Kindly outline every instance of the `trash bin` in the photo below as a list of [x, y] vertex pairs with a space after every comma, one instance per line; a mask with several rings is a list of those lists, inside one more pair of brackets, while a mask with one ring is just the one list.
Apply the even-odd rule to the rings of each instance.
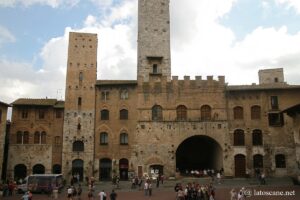
[[58, 191], [59, 190], [55, 189], [53, 191], [53, 197], [54, 199], [58, 199]]

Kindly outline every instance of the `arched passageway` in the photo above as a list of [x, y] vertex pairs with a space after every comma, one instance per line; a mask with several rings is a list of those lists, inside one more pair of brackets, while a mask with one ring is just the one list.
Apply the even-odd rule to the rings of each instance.
[[15, 180], [24, 179], [27, 175], [27, 167], [23, 164], [19, 164], [15, 166], [14, 169], [14, 178]]
[[212, 169], [216, 170], [220, 170], [223, 166], [223, 155], [221, 146], [212, 138], [207, 136], [200, 135], [198, 136], [193, 136], [183, 141], [178, 147], [176, 153], [176, 169], [182, 173], [186, 173], [187, 171], [196, 170]]
[[61, 165], [57, 164], [53, 165], [52, 169], [52, 173], [55, 174], [61, 174]]
[[79, 180], [82, 181], [83, 179], [83, 173], [84, 161], [80, 159], [76, 159], [72, 161], [72, 175], [76, 175], [75, 176], [79, 174]]
[[100, 159], [100, 170], [99, 179], [102, 181], [107, 181], [111, 180], [112, 176], [112, 160], [108, 158], [102, 158], [104, 159]]
[[128, 180], [128, 159], [122, 158], [124, 159], [120, 159], [119, 162], [119, 167], [120, 179], [123, 180]]

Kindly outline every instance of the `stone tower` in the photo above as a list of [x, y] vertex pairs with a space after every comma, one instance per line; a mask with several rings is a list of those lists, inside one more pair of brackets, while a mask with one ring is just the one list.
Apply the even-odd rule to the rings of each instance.
[[169, 81], [171, 78], [171, 66], [170, 43], [170, 21], [169, 4], [169, 0], [139, 0], [138, 3], [138, 70], [137, 74], [139, 78], [143, 77], [145, 81], [149, 80], [149, 76], [159, 77], [160, 76], [166, 76]]
[[69, 35], [69, 42], [66, 85], [63, 138], [62, 173], [68, 178], [73, 174], [79, 174], [81, 179], [87, 176], [91, 176], [93, 174], [94, 152], [95, 103], [95, 87], [97, 76], [97, 34], [77, 33], [71, 32]]

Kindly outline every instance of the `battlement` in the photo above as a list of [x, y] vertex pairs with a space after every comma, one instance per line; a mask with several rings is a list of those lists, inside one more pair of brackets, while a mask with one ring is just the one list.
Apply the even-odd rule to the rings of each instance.
[[151, 86], [156, 87], [167, 87], [167, 86], [192, 88], [213, 87], [225, 87], [226, 83], [225, 82], [225, 76], [218, 76], [218, 80], [215, 80], [213, 76], [207, 76], [206, 79], [202, 79], [202, 76], [197, 76], [193, 79], [192, 80], [190, 76], [184, 76], [183, 79], [179, 79], [179, 77], [177, 76], [172, 76], [172, 79], [168, 81], [167, 77], [165, 76], [150, 76], [149, 80], [146, 80], [143, 76], [139, 76], [138, 79], [138, 85], [140, 86], [147, 87]]

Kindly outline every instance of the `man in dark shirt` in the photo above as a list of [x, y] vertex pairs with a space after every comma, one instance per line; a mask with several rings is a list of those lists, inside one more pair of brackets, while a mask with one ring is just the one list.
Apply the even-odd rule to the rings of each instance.
[[113, 189], [110, 195], [110, 200], [116, 200], [117, 196], [117, 195]]

